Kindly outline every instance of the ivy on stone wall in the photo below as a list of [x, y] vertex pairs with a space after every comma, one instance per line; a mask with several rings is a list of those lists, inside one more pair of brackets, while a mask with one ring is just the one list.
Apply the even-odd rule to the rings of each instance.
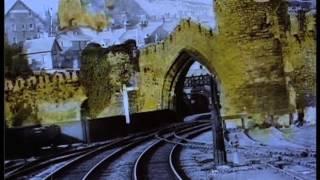
[[82, 59], [81, 64], [82, 62], [80, 73], [80, 82], [88, 99], [87, 110], [88, 115], [92, 118], [97, 117], [99, 113], [109, 105], [111, 100], [112, 95], [120, 91], [123, 84], [128, 84], [130, 78], [133, 73], [133, 68], [129, 61], [129, 55], [119, 53], [115, 54], [111, 53], [103, 54], [103, 50], [100, 48], [89, 48], [83, 52]]
[[23, 126], [27, 124], [40, 124], [44, 122], [49, 123], [48, 119], [42, 119], [40, 116], [39, 107], [41, 107], [41, 104], [45, 102], [46, 103], [56, 104], [56, 105], [65, 103], [67, 101], [71, 101], [73, 100], [79, 102], [83, 100], [83, 96], [82, 90], [79, 85], [73, 84], [66, 84], [53, 83], [45, 85], [47, 87], [36, 89], [31, 88], [33, 87], [26, 88], [22, 90], [14, 92], [7, 92], [5, 95], [5, 116], [8, 126]]
[[123, 84], [129, 85], [128, 84], [133, 74], [133, 67], [131, 63], [129, 61], [129, 56], [124, 54], [114, 54], [110, 53], [106, 56], [108, 56], [108, 61], [109, 61], [112, 68], [111, 67], [111, 71], [110, 76], [112, 85], [114, 91], [119, 91]]
[[[38, 116], [38, 112], [37, 99], [36, 97], [29, 97], [25, 95], [25, 91], [20, 91], [20, 92], [13, 94], [16, 96], [10, 95], [11, 96], [6, 96], [7, 98], [5, 103], [6, 105], [6, 111], [7, 109], [6, 116], [7, 124], [10, 126], [17, 127], [25, 125], [27, 123], [36, 124], [40, 124], [41, 120]], [[10, 113], [7, 112], [9, 111]]]

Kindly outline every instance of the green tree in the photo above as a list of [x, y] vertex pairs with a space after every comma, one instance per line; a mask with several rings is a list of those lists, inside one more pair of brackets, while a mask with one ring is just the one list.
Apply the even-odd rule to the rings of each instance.
[[9, 45], [6, 39], [5, 38], [4, 45], [4, 67], [5, 77], [10, 78], [15, 78], [18, 76], [27, 76], [31, 74], [32, 72], [28, 64], [28, 60], [27, 60], [26, 56], [22, 55], [23, 51], [23, 50], [22, 46], [14, 45]]
[[89, 12], [88, 13], [87, 6], [90, 2], [87, 0], [60, 0], [59, 5], [58, 17], [59, 19], [59, 27], [62, 29], [70, 29], [82, 26], [89, 27], [97, 31], [102, 31], [104, 28], [108, 26], [108, 24], [107, 17], [102, 13], [93, 14]]

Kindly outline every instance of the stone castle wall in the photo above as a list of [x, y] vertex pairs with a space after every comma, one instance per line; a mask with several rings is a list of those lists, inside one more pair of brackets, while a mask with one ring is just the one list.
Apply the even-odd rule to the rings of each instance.
[[[145, 112], [163, 109], [162, 104], [173, 100], [169, 98], [162, 98], [164, 94], [170, 94], [169, 89], [165, 89], [166, 82], [174, 81], [173, 76], [179, 73], [180, 69], [171, 70], [172, 76], [168, 75], [169, 70], [183, 52], [196, 58], [212, 72], [216, 75], [222, 92], [221, 101], [223, 115], [231, 115], [245, 111], [256, 116], [258, 120], [267, 114], [283, 115], [295, 110], [297, 99], [311, 96], [315, 96], [315, 81], [316, 45], [315, 18], [312, 12], [305, 13], [303, 20], [294, 15], [288, 15], [286, 1], [272, 0], [261, 2], [250, 0], [218, 0], [215, 4], [218, 24], [216, 32], [197, 23], [186, 20], [182, 21], [168, 38], [162, 42], [148, 46], [140, 51], [138, 83], [139, 89], [135, 94], [135, 112]], [[26, 89], [40, 89], [56, 82], [61, 86], [78, 82], [78, 72], [57, 73], [52, 75], [39, 75], [24, 79], [20, 78], [13, 80], [5, 79], [5, 93], [10, 94]], [[110, 109], [115, 108], [120, 112], [119, 105], [111, 105], [116, 103], [111, 103], [102, 114], [110, 114]], [[307, 85], [305, 81], [304, 77], [309, 81]]]
[[315, 106], [316, 97], [316, 32], [316, 26], [315, 11], [311, 11], [309, 12], [304, 12], [301, 14], [290, 14], [290, 28], [288, 32], [287, 31], [286, 45], [284, 49], [283, 56], [285, 66], [284, 68], [287, 86], [290, 99], [290, 111], [298, 106]]
[[78, 80], [79, 76], [79, 71], [69, 71], [67, 72], [57, 72], [53, 74], [38, 74], [23, 78], [19, 77], [15, 80], [9, 79], [5, 79], [5, 115], [7, 126], [21, 126], [37, 124], [49, 124], [61, 122], [80, 120], [80, 106], [85, 97]]
[[217, 1], [216, 7], [219, 33], [220, 39], [219, 44], [222, 44], [225, 49], [230, 48], [229, 53], [226, 49], [221, 52], [227, 61], [241, 61], [246, 67], [240, 76], [247, 78], [241, 83], [239, 87], [235, 87], [231, 93], [233, 97], [231, 102], [238, 102], [238, 109], [243, 108], [251, 114], [256, 113], [262, 116], [269, 114], [285, 114], [288, 110], [288, 97], [284, 75], [283, 50], [284, 44], [282, 40], [286, 38], [285, 33], [288, 27], [287, 12], [287, 5], [284, 1], [273, 0], [261, 2], [250, 0], [237, 1], [235, 0], [230, 0], [226, 1]]
[[[216, 9], [218, 26], [215, 32], [196, 23], [183, 21], [169, 37], [162, 43], [145, 48], [142, 52], [140, 59], [141, 72], [140, 77], [140, 111], [149, 111], [162, 108], [163, 101], [168, 101], [168, 99], [162, 99], [166, 73], [182, 51], [185, 50], [202, 56], [201, 62], [212, 72], [217, 75], [223, 94], [222, 98], [223, 114], [228, 115], [245, 111], [251, 114], [256, 114], [258, 119], [262, 119], [267, 115], [282, 115], [295, 111], [298, 96], [303, 99], [315, 96], [315, 64], [316, 58], [315, 43], [315, 17], [314, 12], [304, 12], [301, 16], [306, 18], [301, 19], [296, 15], [288, 14], [288, 5], [286, 1], [271, 0], [262, 2], [250, 0], [230, 0], [226, 1], [216, 1]], [[305, 82], [303, 76], [307, 76], [308, 85]], [[311, 101], [315, 101], [314, 97]]]
[[32, 88], [35, 90], [39, 88], [44, 88], [50, 84], [55, 83], [63, 84], [65, 83], [78, 82], [79, 76], [79, 71], [67, 71], [63, 72], [56, 72], [53, 74], [45, 74], [33, 75], [27, 78], [18, 77], [16, 80], [5, 79], [5, 92], [15, 92], [23, 90], [23, 89]]

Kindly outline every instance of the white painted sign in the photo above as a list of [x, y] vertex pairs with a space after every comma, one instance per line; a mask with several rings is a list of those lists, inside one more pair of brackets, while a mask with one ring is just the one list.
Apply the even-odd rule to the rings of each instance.
[[123, 86], [123, 92], [122, 90], [123, 98], [123, 106], [126, 120], [127, 125], [128, 124], [130, 124], [129, 108], [129, 103], [128, 94], [125, 83]]
[[126, 124], [130, 124], [130, 119], [129, 104], [128, 91], [131, 91], [139, 89], [136, 87], [128, 87], [128, 89], [124, 83], [122, 90], [123, 88], [122, 92], [123, 98], [123, 106], [126, 120]]

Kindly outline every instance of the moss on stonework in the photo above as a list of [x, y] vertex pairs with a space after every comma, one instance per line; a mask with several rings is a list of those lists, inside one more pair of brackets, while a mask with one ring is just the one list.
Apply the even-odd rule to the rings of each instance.
[[8, 126], [20, 126], [25, 124], [23, 123], [33, 124], [40, 124], [49, 122], [53, 123], [56, 121], [48, 120], [47, 116], [43, 115], [41, 110], [41, 103], [44, 102], [54, 104], [62, 104], [68, 101], [82, 101], [84, 97], [81, 87], [77, 84], [66, 84], [50, 83], [52, 84], [47, 84], [44, 88], [34, 89], [30, 87], [16, 92], [7, 92], [5, 101], [6, 107], [5, 115]]
[[83, 53], [81, 61], [80, 80], [81, 85], [84, 89], [85, 93], [88, 98], [88, 109], [87, 109], [89, 117], [96, 118], [104, 109], [110, 105], [111, 99], [113, 95], [117, 92], [121, 92], [123, 83], [127, 85], [133, 73], [133, 67], [129, 61], [129, 57], [127, 54], [119, 53], [114, 54], [112, 53], [104, 54], [104, 49], [98, 48], [89, 48]]
[[[217, 1], [217, 17], [219, 33], [217, 39], [217, 45], [222, 45], [217, 53], [222, 57], [225, 61], [232, 62], [232, 58], [234, 54], [238, 54], [237, 60], [244, 65], [242, 74], [235, 78], [229, 74], [227, 84], [236, 86], [236, 82], [230, 84], [229, 81], [237, 81], [240, 83], [231, 91], [226, 94], [231, 96], [232, 102], [236, 102], [234, 109], [238, 111], [245, 107], [249, 113], [283, 113], [287, 111], [288, 99], [285, 85], [282, 56], [282, 38], [284, 38], [285, 31], [288, 27], [288, 17], [286, 14], [286, 4], [281, 1], [271, 1], [263, 3], [257, 3], [251, 0], [243, 1], [230, 0], [226, 1]], [[237, 63], [234, 63], [235, 68], [240, 68]], [[246, 79], [240, 82], [239, 78]], [[233, 50], [227, 51], [228, 47]]]
[[[314, 15], [311, 13], [307, 13], [306, 16], [305, 21], [301, 23], [302, 22], [297, 21], [297, 17], [294, 15], [291, 16], [291, 20], [294, 19], [294, 21], [291, 21], [291, 27], [286, 43], [285, 52], [283, 53], [284, 59], [286, 64], [285, 71], [288, 77], [288, 86], [292, 87], [292, 100], [296, 104], [292, 104], [295, 106], [297, 105], [301, 107], [310, 106], [315, 106], [316, 96], [316, 52], [315, 23]], [[302, 24], [305, 27], [300, 27]], [[296, 27], [300, 28], [297, 31]]]

